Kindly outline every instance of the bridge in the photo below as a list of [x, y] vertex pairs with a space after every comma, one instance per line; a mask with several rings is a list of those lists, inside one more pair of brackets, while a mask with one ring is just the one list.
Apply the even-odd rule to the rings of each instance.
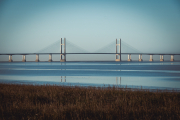
[[[26, 62], [26, 56], [29, 55], [36, 55], [35, 63], [36, 62], [40, 62], [39, 57], [39, 55], [49, 55], [49, 62], [52, 62], [52, 55], [60, 55], [60, 62], [66, 62], [66, 56], [72, 54], [70, 55], [77, 54], [75, 55], [80, 54], [88, 55], [91, 54], [100, 54], [105, 55], [103, 54], [115, 55], [115, 57], [114, 61], [122, 61], [121, 59], [121, 55], [127, 55], [127, 61], [132, 61], [131, 55], [139, 55], [139, 57], [138, 61], [143, 61], [142, 56], [143, 55], [149, 55], [149, 61], [153, 61], [153, 55], [159, 55], [160, 57], [160, 61], [164, 61], [164, 55], [170, 55], [171, 57], [170, 61], [174, 61], [174, 55], [180, 55], [180, 54], [175, 54], [155, 53], [143, 53], [139, 51], [131, 46], [130, 46], [124, 42], [123, 44], [121, 40], [121, 39], [114, 41], [117, 42], [110, 45], [106, 46], [95, 52], [82, 52], [80, 51], [85, 51], [80, 48], [78, 48], [79, 50], [79, 52], [66, 52], [66, 40], [64, 37], [64, 41], [61, 37], [60, 41], [60, 45], [59, 42], [59, 40], [53, 44], [35, 53], [6, 53], [0, 54], [1, 55], [8, 55], [9, 57], [9, 62], [13, 62], [12, 56], [17, 55], [22, 55], [22, 62]], [[56, 47], [60, 47], [60, 52], [47, 52], [47, 49], [54, 48]], [[122, 53], [122, 49], [123, 49], [122, 45], [123, 45], [133, 50], [130, 52], [126, 52]], [[115, 46], [110, 48], [114, 48], [115, 52], [103, 52], [109, 47], [111, 46]], [[70, 48], [76, 46], [71, 43], [69, 43]]]

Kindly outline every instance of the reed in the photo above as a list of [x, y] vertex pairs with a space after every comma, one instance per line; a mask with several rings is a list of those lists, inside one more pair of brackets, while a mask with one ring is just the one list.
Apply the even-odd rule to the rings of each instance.
[[26, 85], [4, 84], [0, 83], [0, 119], [44, 119], [81, 119], [114, 119], [112, 120], [121, 119], [144, 119], [148, 120], [161, 119], [180, 119], [180, 93], [176, 92], [158, 92], [151, 92], [147, 90], [135, 90], [135, 91], [123, 89], [119, 89], [115, 87], [111, 88], [107, 88], [79, 87], [57, 86], [43, 85]]

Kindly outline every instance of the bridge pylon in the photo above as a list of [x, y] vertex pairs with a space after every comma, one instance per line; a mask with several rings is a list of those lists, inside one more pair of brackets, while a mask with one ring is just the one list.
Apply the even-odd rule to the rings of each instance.
[[[61, 37], [60, 44], [60, 62], [66, 62], [66, 38], [64, 38], [64, 42], [62, 42], [62, 38]], [[64, 52], [63, 54], [62, 47], [63, 45], [64, 47]], [[64, 57], [64, 58], [63, 59], [63, 57]]]
[[[115, 61], [121, 61], [121, 39], [119, 39], [119, 44], [117, 39], [116, 38], [116, 50]], [[118, 50], [118, 48], [119, 48], [119, 49]]]

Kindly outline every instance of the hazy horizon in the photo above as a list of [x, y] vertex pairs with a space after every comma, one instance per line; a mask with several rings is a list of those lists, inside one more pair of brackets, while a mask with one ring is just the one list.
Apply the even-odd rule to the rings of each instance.
[[123, 41], [137, 49], [146, 53], [180, 53], [180, 21], [180, 2], [177, 0], [153, 0], [149, 1], [133, 0], [110, 0], [112, 1], [104, 0], [96, 0], [86, 1], [80, 0], [74, 1], [70, 0], [64, 1], [53, 1], [41, 0], [37, 1], [33, 0], [29, 1], [22, 1], [18, 0], [14, 1], [8, 0], [2, 0], [0, 3], [0, 53], [34, 53], [65, 37], [69, 41], [88, 51], [95, 51], [107, 45], [116, 39], [121, 38]]

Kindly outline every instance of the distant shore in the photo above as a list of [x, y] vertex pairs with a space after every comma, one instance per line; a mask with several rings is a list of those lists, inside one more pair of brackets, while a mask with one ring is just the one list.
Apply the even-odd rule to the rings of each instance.
[[6, 84], [0, 83], [0, 118], [3, 119], [180, 119], [180, 93], [176, 92], [166, 92], [168, 91], [160, 92], [151, 92], [147, 90], [137, 90], [133, 91], [128, 89], [118, 89], [114, 87], [108, 88], [79, 87], [58, 86], [42, 85], [24, 85]]

